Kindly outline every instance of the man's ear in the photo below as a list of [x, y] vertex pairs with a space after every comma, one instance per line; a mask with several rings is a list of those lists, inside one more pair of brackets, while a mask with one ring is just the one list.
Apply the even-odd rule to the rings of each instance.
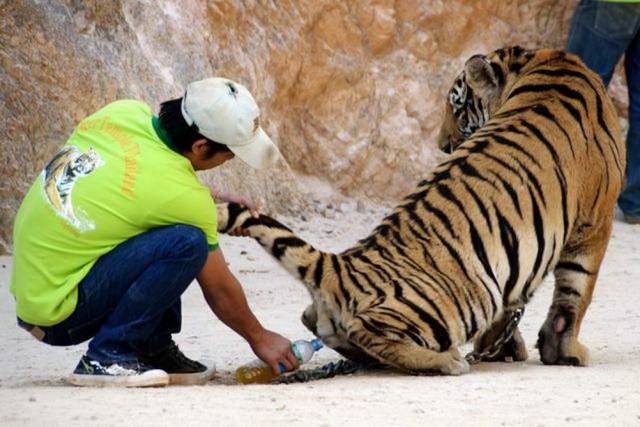
[[498, 88], [498, 80], [490, 63], [484, 55], [475, 55], [467, 60], [464, 67], [467, 84], [482, 98], [483, 98], [489, 95]]
[[197, 140], [192, 144], [191, 151], [199, 157], [206, 156], [206, 155], [208, 151], [207, 140], [203, 138], [198, 140]]

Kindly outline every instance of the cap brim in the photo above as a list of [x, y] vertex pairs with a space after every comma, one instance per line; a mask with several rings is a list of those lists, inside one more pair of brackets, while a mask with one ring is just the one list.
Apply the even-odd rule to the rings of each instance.
[[252, 142], [241, 146], [234, 146], [228, 145], [228, 148], [239, 158], [250, 166], [256, 169], [264, 169], [274, 165], [281, 155], [277, 147], [263, 130], [262, 128], [259, 128]]

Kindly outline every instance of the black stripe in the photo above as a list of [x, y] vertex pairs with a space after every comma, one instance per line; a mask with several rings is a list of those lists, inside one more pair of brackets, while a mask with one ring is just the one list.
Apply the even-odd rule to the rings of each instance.
[[[552, 157], [556, 166], [560, 168], [560, 160], [558, 155], [554, 147], [541, 131], [537, 127], [531, 123], [525, 120], [520, 120], [520, 124], [524, 127], [528, 129], [539, 141], [543, 143]], [[544, 111], [547, 107], [539, 106], [533, 107], [533, 111]]]
[[341, 272], [343, 272], [339, 261], [337, 255], [333, 254], [330, 254], [330, 257], [335, 274], [337, 278], [339, 289], [342, 295], [344, 301], [345, 301], [348, 307], [352, 301], [351, 293], [345, 287]]
[[565, 294], [572, 295], [576, 296], [580, 298], [581, 296], [581, 294], [579, 292], [572, 288], [567, 286], [560, 286], [557, 288], [558, 292]]
[[341, 258], [343, 262], [348, 276], [354, 286], [362, 293], [366, 294], [370, 294], [370, 292], [365, 289], [360, 282], [355, 276], [353, 272], [353, 268], [350, 261], [347, 257], [341, 257]]
[[228, 217], [227, 226], [222, 230], [222, 233], [227, 233], [232, 228], [238, 217], [241, 214], [247, 209], [239, 204], [235, 203], [227, 203], [227, 213]]
[[567, 261], [562, 261], [557, 264], [555, 268], [558, 269], [562, 269], [580, 273], [588, 275], [593, 275], [596, 274], [586, 269], [580, 264], [575, 262]]
[[403, 314], [396, 311], [388, 307], [379, 307], [378, 309], [381, 313], [381, 314], [389, 317], [405, 325], [406, 330], [405, 328], [404, 332], [408, 334], [412, 340], [422, 346], [427, 346], [427, 343], [421, 335], [421, 330], [417, 327], [407, 318]]
[[601, 195], [603, 181], [602, 183], [602, 176], [600, 176], [598, 187], [597, 191], [594, 194], [594, 199], [591, 205], [589, 212], [591, 214], [594, 212], [595, 206], [597, 202], [600, 198], [599, 196]]
[[[433, 231], [436, 236], [442, 243], [453, 258], [456, 262], [465, 276], [470, 282], [475, 282], [471, 278], [469, 273], [460, 255], [451, 244], [442, 237], [437, 231], [438, 230], [433, 229]], [[490, 297], [492, 308], [492, 314], [495, 314], [497, 310], [497, 307], [491, 293], [486, 284], [482, 281], [480, 281]]]
[[512, 90], [509, 94], [507, 99], [511, 99], [521, 94], [540, 93], [555, 91], [564, 96], [571, 99], [576, 100], [582, 105], [584, 112], [588, 111], [587, 102], [580, 92], [573, 90], [569, 86], [562, 84], [524, 84]]
[[425, 323], [430, 327], [439, 346], [439, 351], [445, 351], [451, 347], [451, 339], [446, 329], [436, 320], [430, 315], [410, 300], [404, 297], [402, 288], [397, 281], [391, 281], [394, 288], [394, 295], [397, 300], [405, 305], [409, 308]]
[[533, 156], [533, 155], [523, 148], [516, 142], [501, 135], [497, 134], [493, 134], [489, 136], [494, 140], [499, 143], [507, 146], [514, 149], [524, 155], [533, 163], [540, 168], [542, 167], [540, 163]]
[[499, 190], [495, 183], [484, 176], [473, 166], [467, 161], [460, 164], [459, 166], [462, 172], [467, 176], [475, 178], [479, 180], [492, 186], [495, 190]]
[[456, 197], [448, 186], [442, 184], [437, 187], [440, 194], [448, 200], [456, 205], [460, 212], [465, 218], [469, 227], [470, 236], [476, 255], [480, 261], [486, 273], [492, 280], [497, 287], [498, 283], [487, 257], [486, 250], [481, 238], [473, 222], [468, 216], [464, 207], [458, 198]]
[[[469, 325], [465, 316], [464, 311], [458, 299], [448, 284], [440, 280], [426, 270], [423, 272], [432, 288], [436, 287], [442, 291], [453, 303], [460, 319], [461, 319], [465, 329], [466, 339], [469, 339], [477, 330], [477, 325], [475, 317], [472, 312], [472, 324]], [[432, 257], [433, 266], [437, 268], [435, 261]], [[422, 277], [415, 277], [416, 280], [422, 280]]]
[[420, 287], [415, 281], [405, 276], [404, 280], [407, 284], [419, 298], [423, 301], [437, 314], [438, 318], [437, 320], [442, 324], [446, 326], [446, 321], [445, 317], [440, 309], [437, 304], [434, 303]]
[[519, 240], [513, 228], [504, 216], [502, 216], [494, 204], [494, 208], [497, 217], [500, 230], [500, 236], [503, 248], [505, 252], [510, 268], [509, 275], [505, 284], [505, 288], [503, 294], [503, 301], [506, 306], [509, 301], [509, 297], [515, 286], [518, 280], [520, 267], [519, 254]]
[[490, 65], [497, 80], [497, 84], [498, 86], [502, 86], [503, 85], [505, 81], [505, 77], [501, 67], [500, 66], [500, 65], [490, 61]]
[[569, 226], [567, 193], [567, 189], [566, 180], [564, 176], [558, 167], [554, 167], [554, 172], [560, 186], [561, 203], [563, 220], [563, 245], [566, 243], [569, 230]]
[[[351, 257], [343, 256], [343, 259], [348, 268], [364, 280], [367, 284], [369, 288], [373, 289], [376, 293], [377, 298], [381, 298], [385, 296], [383, 291], [375, 282], [375, 281], [370, 278], [368, 274], [366, 274], [361, 271], [355, 266]], [[363, 288], [365, 292], [370, 293], [363, 287], [365, 286], [360, 285], [361, 288]]]
[[381, 279], [381, 280], [385, 282], [391, 279], [391, 277], [384, 269], [380, 267], [371, 260], [367, 255], [360, 253], [353, 255], [360, 261], [369, 266]]
[[[470, 308], [471, 326], [468, 322], [463, 309], [458, 298], [453, 292], [453, 288], [457, 288], [455, 284], [451, 282], [447, 275], [440, 273], [442, 281], [438, 280], [435, 276], [427, 272], [425, 273], [429, 279], [440, 287], [455, 305], [458, 313], [464, 324], [467, 339], [473, 336], [478, 329], [475, 314]], [[431, 256], [422, 244], [423, 250], [423, 254], [427, 260], [435, 270], [437, 272], [447, 271], [440, 267], [435, 259]], [[468, 296], [465, 291], [467, 287], [462, 287], [462, 293], [469, 308], [471, 304]], [[483, 312], [485, 311], [482, 305]]]
[[456, 240], [460, 238], [458, 236], [454, 231], [451, 223], [448, 217], [439, 209], [432, 206], [429, 202], [425, 200], [421, 200], [422, 207], [428, 212], [436, 215], [436, 216], [445, 227], [451, 236], [453, 236]]
[[575, 155], [573, 147], [573, 142], [569, 135], [562, 125], [558, 121], [554, 114], [544, 105], [539, 105], [536, 109], [531, 110], [536, 114], [537, 114], [552, 122], [564, 135], [566, 139], [574, 158], [575, 158]]
[[501, 175], [492, 170], [488, 170], [502, 185], [505, 190], [509, 196], [520, 217], [523, 218], [523, 216], [518, 196], [516, 192], [512, 186], [508, 182], [503, 179]]
[[520, 176], [517, 170], [506, 162], [498, 157], [486, 152], [481, 153], [481, 155], [491, 159], [495, 162], [499, 164], [503, 167], [508, 170], [515, 175], [515, 176], [520, 177]]
[[320, 254], [320, 255], [317, 262], [316, 263], [314, 271], [314, 282], [316, 287], [320, 287], [323, 278], [324, 260], [324, 254]]
[[511, 117], [517, 115], [519, 115], [534, 108], [536, 106], [526, 105], [528, 106], [514, 108], [512, 109], [502, 111], [500, 110], [494, 114], [493, 119], [501, 119]]
[[533, 267], [530, 275], [523, 289], [523, 294], [528, 295], [531, 284], [537, 275], [539, 271], [545, 249], [544, 227], [541, 212], [530, 186], [528, 186], [528, 190], [532, 206], [533, 223], [538, 247]]
[[[585, 144], [589, 143], [589, 139], [587, 136], [584, 126], [583, 122], [582, 117], [579, 111], [575, 108], [568, 102], [560, 98], [559, 101], [565, 110], [569, 112], [569, 113], [577, 124], [578, 124], [584, 139]], [[601, 145], [596, 141], [596, 145], [598, 149], [604, 157], [604, 154]], [[572, 144], [569, 144], [573, 154], [574, 153]], [[585, 116], [587, 113], [585, 110]], [[573, 157], [575, 158], [575, 153]]]
[[[567, 69], [554, 69], [552, 70], [545, 69], [541, 70], [536, 70], [532, 73], [558, 77], [563, 76], [570, 76], [578, 78], [588, 84], [594, 93], [596, 101], [596, 107], [597, 119], [599, 126], [603, 129], [613, 143], [616, 151], [616, 162], [618, 163], [620, 155], [618, 148], [608, 126], [606, 124], [604, 118], [602, 102], [602, 97], [606, 95], [606, 90], [602, 85], [599, 91], [587, 76], [581, 72]], [[583, 68], [582, 66], [576, 63], [569, 62], [578, 67]]]
[[411, 222], [416, 224], [423, 233], [427, 233], [427, 227], [423, 220], [415, 211], [416, 204], [415, 203], [411, 205], [406, 207], [406, 211], [408, 215]]
[[540, 184], [537, 178], [526, 165], [514, 156], [510, 157], [519, 165], [520, 169], [524, 171], [529, 181], [534, 187], [544, 207], [546, 208], [546, 200], [544, 196], [544, 193]]
[[466, 190], [472, 197], [485, 221], [485, 222], [490, 233], [494, 232], [493, 231], [493, 227], [491, 222], [491, 218], [489, 212], [480, 198], [474, 190], [464, 180], [462, 182]]
[[276, 220], [266, 215], [261, 214], [258, 218], [250, 217], [246, 219], [242, 225], [243, 228], [248, 228], [252, 226], [261, 225], [274, 229], [284, 230], [286, 231], [293, 232], [289, 228]]
[[280, 260], [287, 248], [294, 247], [299, 247], [306, 246], [306, 242], [297, 237], [293, 236], [291, 237], [280, 237], [275, 239], [271, 248], [271, 252], [276, 259]]

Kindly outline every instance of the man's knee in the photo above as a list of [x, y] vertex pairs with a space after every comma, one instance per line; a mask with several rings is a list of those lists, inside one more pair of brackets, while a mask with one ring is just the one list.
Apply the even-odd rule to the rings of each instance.
[[208, 245], [206, 237], [203, 231], [199, 228], [194, 226], [183, 224], [179, 224], [171, 227], [174, 235], [175, 253], [178, 253], [186, 257], [193, 258], [194, 262], [198, 262], [203, 266], [208, 254]]

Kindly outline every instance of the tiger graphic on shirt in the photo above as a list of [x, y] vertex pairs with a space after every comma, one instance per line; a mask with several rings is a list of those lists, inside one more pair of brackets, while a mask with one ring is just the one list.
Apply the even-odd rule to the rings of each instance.
[[43, 183], [43, 195], [55, 212], [75, 228], [82, 232], [95, 229], [95, 223], [88, 218], [84, 212], [78, 208], [74, 209], [72, 201], [72, 192], [77, 180], [90, 174], [99, 167], [103, 166], [104, 162], [96, 151], [90, 147], [83, 153], [75, 146], [67, 146], [57, 153], [44, 169], [42, 173]]

